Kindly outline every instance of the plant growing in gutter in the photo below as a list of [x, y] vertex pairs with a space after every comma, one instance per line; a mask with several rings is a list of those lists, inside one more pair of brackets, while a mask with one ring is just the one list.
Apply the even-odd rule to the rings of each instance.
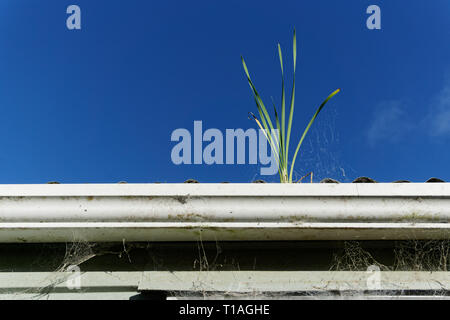
[[295, 98], [295, 79], [297, 52], [296, 39], [296, 32], [294, 28], [293, 43], [293, 80], [289, 116], [286, 127], [286, 100], [284, 76], [282, 52], [280, 44], [278, 44], [278, 53], [280, 62], [282, 79], [281, 114], [280, 120], [275, 103], [272, 101], [274, 110], [276, 130], [269, 114], [263, 102], [250, 77], [249, 72], [243, 57], [241, 57], [243, 67], [254, 97], [261, 121], [255, 115], [250, 113], [252, 117], [263, 131], [268, 142], [277, 161], [279, 174], [281, 183], [292, 183], [294, 165], [299, 151], [303, 141], [306, 135], [317, 116], [328, 101], [341, 90], [339, 89], [335, 90], [326, 98], [318, 108], [304, 131], [297, 146], [293, 157], [290, 163], [291, 165], [288, 173], [289, 165], [289, 149]]

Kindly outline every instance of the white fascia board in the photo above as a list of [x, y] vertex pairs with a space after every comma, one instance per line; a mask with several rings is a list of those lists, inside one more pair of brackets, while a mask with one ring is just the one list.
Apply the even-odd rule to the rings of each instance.
[[[141, 292], [163, 291], [179, 300], [186, 296], [194, 299], [197, 297], [223, 299], [229, 297], [238, 298], [288, 299], [313, 297], [317, 299], [367, 298], [374, 297], [391, 299], [396, 298], [424, 298], [432, 296], [436, 298], [446, 298], [442, 294], [450, 289], [450, 278], [447, 272], [403, 271], [382, 271], [378, 273], [363, 271], [172, 271], [82, 271], [78, 276], [72, 271], [64, 272], [0, 272], [0, 299], [51, 299], [127, 299]], [[413, 297], [409, 294], [421, 294]]]
[[[345, 292], [353, 291], [360, 292], [371, 290], [386, 294], [405, 291], [450, 291], [450, 278], [448, 272], [382, 271], [377, 273], [364, 271], [199, 271], [145, 271], [137, 289], [143, 291], [195, 292], [212, 293], [281, 293], [287, 294], [291, 293], [312, 292], [316, 293]], [[376, 274], [377, 283], [373, 282]]]
[[114, 241], [232, 241], [255, 240], [353, 240], [450, 239], [450, 183], [381, 183], [376, 184], [94, 184], [0, 185], [0, 242], [58, 242], [81, 241], [109, 242]]

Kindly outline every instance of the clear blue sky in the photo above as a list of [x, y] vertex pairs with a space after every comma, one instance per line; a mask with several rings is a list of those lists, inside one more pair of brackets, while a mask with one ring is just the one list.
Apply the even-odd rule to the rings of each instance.
[[[291, 52], [292, 30], [296, 26], [299, 54], [293, 140], [297, 140], [318, 104], [334, 89], [342, 87], [342, 92], [327, 105], [315, 124], [296, 164], [298, 176], [313, 170], [317, 181], [325, 176], [348, 182], [359, 176], [369, 176], [379, 181], [405, 179], [420, 182], [434, 175], [450, 182], [450, 0], [397, 0], [383, 1], [345, 0], [246, 1], [238, 0], [216, 1], [73, 0], [0, 0], [0, 183], [43, 183], [56, 180], [63, 183], [152, 182], [181, 182], [191, 177], [203, 182], [249, 182], [260, 177], [258, 165], [173, 165], [169, 155], [175, 143], [170, 141], [171, 132], [178, 127], [192, 130], [194, 120], [202, 120], [204, 128], [257, 128], [247, 117], [247, 113], [256, 109], [240, 63], [240, 56], [244, 55], [257, 86], [268, 103], [272, 95], [278, 102], [280, 95], [280, 76], [276, 47], [278, 41], [284, 49], [287, 70], [291, 70]], [[82, 13], [82, 30], [66, 29], [66, 7], [72, 3], [80, 6]], [[365, 9], [373, 3], [381, 7], [381, 30], [367, 30]], [[263, 179], [277, 182], [277, 175]]]

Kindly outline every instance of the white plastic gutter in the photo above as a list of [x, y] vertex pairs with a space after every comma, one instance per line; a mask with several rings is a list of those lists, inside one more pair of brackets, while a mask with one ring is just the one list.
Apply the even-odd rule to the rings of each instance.
[[196, 241], [283, 240], [349, 240], [446, 239], [450, 238], [450, 184], [440, 183], [381, 183], [377, 184], [123, 184], [92, 184], [0, 185], [0, 242], [6, 243], [23, 242], [60, 242], [83, 241], [107, 242], [114, 241]]

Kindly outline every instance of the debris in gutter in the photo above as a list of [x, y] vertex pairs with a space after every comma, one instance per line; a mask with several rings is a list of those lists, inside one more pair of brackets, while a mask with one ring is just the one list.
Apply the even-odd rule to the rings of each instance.
[[197, 180], [193, 179], [189, 179], [184, 182], [185, 183], [199, 183]]
[[266, 181], [262, 180], [256, 180], [251, 183], [266, 183]]
[[356, 179], [352, 182], [355, 183], [376, 183], [378, 182], [370, 178], [366, 177], [360, 177]]
[[326, 178], [322, 180], [321, 179], [320, 183], [334, 183], [338, 184], [340, 182], [331, 178]]

